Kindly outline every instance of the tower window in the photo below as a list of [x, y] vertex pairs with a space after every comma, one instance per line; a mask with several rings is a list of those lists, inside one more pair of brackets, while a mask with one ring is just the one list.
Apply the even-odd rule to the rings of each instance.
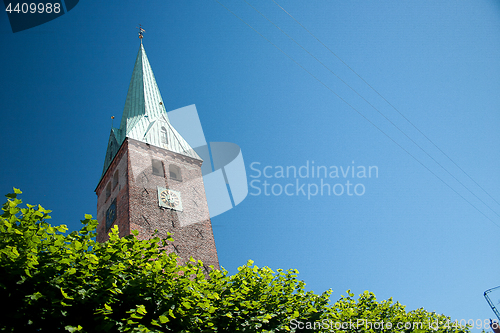
[[109, 148], [109, 161], [112, 161], [113, 157], [113, 143], [111, 140]]
[[161, 143], [164, 144], [168, 144], [168, 140], [167, 131], [165, 127], [161, 127], [161, 133], [160, 135], [161, 139]]
[[113, 188], [117, 186], [119, 182], [119, 172], [117, 169], [114, 174], [113, 181]]
[[169, 167], [169, 177], [172, 179], [181, 181], [182, 179], [181, 175], [181, 171], [179, 167], [173, 164], [170, 164]]
[[152, 159], [152, 173], [155, 175], [164, 176], [163, 167], [162, 163], [160, 160]]
[[109, 181], [106, 187], [106, 200], [110, 197], [111, 193], [111, 184]]

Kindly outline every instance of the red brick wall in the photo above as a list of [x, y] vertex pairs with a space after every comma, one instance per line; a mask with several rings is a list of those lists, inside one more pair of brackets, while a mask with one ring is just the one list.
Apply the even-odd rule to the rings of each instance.
[[[97, 230], [97, 241], [102, 242], [106, 241], [108, 237], [105, 224], [107, 210], [115, 198], [117, 202], [117, 217], [113, 225], [119, 225], [119, 233], [120, 237], [130, 234], [129, 219], [129, 208], [128, 174], [128, 143], [126, 140], [120, 148], [109, 167], [107, 171], [96, 188], [96, 193], [98, 197], [97, 208], [97, 219], [99, 223]], [[119, 174], [117, 186], [113, 186], [113, 177], [117, 169]], [[111, 194], [109, 198], [106, 198], [106, 186], [111, 183]]]
[[[206, 198], [201, 170], [201, 161], [190, 158], [170, 151], [128, 138], [124, 142], [96, 190], [98, 196], [97, 215], [99, 223], [97, 240], [101, 242], [107, 240], [108, 236], [105, 231], [105, 214], [113, 199], [117, 197], [117, 218], [115, 222], [119, 226], [120, 236], [127, 235], [133, 230], [139, 231], [139, 239], [149, 239], [155, 229], [159, 231], [158, 237], [166, 238], [168, 232], [172, 233], [175, 241], [168, 251], [176, 251], [186, 262], [191, 257], [203, 261], [205, 266], [213, 265], [215, 268], [219, 268], [218, 260]], [[183, 210], [178, 211], [158, 206], [158, 187], [166, 188], [180, 192]], [[115, 170], [119, 172], [119, 184], [112, 189], [110, 198], [106, 200], [106, 188], [108, 181], [112, 183]], [[153, 174], [152, 165], [152, 159], [161, 160], [163, 167], [163, 176]], [[181, 181], [170, 178], [169, 164], [177, 166], [181, 172]]]

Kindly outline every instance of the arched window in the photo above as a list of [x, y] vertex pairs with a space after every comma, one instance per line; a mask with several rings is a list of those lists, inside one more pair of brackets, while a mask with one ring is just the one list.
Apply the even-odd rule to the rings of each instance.
[[160, 160], [152, 159], [152, 173], [155, 175], [164, 176], [163, 166], [161, 161]]
[[111, 183], [109, 182], [106, 187], [106, 200], [110, 197], [111, 193]]
[[182, 179], [181, 175], [181, 171], [179, 167], [173, 164], [170, 164], [169, 167], [169, 177], [172, 179], [181, 181]]
[[163, 144], [168, 144], [168, 140], [167, 131], [165, 127], [161, 127], [161, 134], [160, 132], [161, 142]]
[[119, 181], [119, 172], [117, 169], [114, 174], [113, 181], [113, 188], [114, 188], [118, 185]]
[[109, 157], [108, 157], [110, 162], [112, 161], [113, 157], [113, 143], [111, 140], [109, 148]]

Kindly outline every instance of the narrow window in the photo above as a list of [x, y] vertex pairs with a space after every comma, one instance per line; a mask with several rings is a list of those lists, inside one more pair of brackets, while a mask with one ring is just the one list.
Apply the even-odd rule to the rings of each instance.
[[114, 174], [113, 181], [113, 188], [114, 188], [118, 185], [119, 179], [119, 172], [117, 169]]
[[111, 183], [108, 183], [106, 187], [106, 200], [110, 197], [111, 193]]
[[164, 176], [163, 167], [162, 163], [160, 160], [152, 159], [152, 173], [155, 175]]
[[116, 198], [115, 198], [106, 212], [106, 231], [108, 231], [116, 219], [117, 215], [117, 211]]
[[109, 161], [111, 162], [113, 158], [113, 143], [111, 140], [109, 150]]
[[181, 171], [179, 167], [173, 164], [170, 164], [169, 167], [169, 177], [172, 179], [181, 181], [182, 179], [181, 175]]
[[167, 131], [165, 127], [162, 127], [161, 130], [161, 135], [160, 133], [161, 139], [161, 143], [164, 144], [168, 144], [168, 140]]

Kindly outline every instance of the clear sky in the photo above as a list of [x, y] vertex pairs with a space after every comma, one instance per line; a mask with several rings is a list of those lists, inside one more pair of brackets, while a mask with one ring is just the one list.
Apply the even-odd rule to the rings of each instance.
[[[73, 10], [51, 22], [13, 34], [6, 13], [0, 14], [1, 71], [0, 110], [2, 116], [0, 192], [9, 193], [14, 186], [23, 190], [23, 201], [53, 210], [53, 224], [65, 224], [75, 231], [85, 213], [96, 214], [96, 197], [94, 190], [101, 174], [112, 117], [118, 126], [139, 45], [136, 26], [141, 23], [145, 29], [144, 45], [168, 111], [195, 103], [208, 141], [234, 142], [241, 147], [249, 181], [249, 195], [240, 205], [212, 220], [220, 264], [232, 273], [251, 258], [258, 266], [298, 269], [308, 288], [318, 293], [332, 287], [335, 300], [349, 288], [357, 294], [370, 289], [381, 299], [392, 297], [412, 310], [420, 307], [460, 319], [486, 319], [494, 316], [483, 297], [484, 290], [500, 285], [499, 252], [500, 218], [500, 153], [500, 5], [498, 1], [313, 1], [275, 0], [336, 54], [332, 54], [271, 0], [246, 0], [323, 63], [329, 71], [242, 0], [218, 0], [260, 33], [256, 32], [214, 0], [124, 1], [81, 1]], [[311, 165], [338, 168], [340, 178], [275, 177], [279, 167]], [[320, 193], [307, 199], [307, 187], [320, 186], [323, 180], [343, 195]], [[357, 178], [357, 171], [370, 166], [378, 168], [378, 177]], [[264, 195], [264, 180], [278, 193], [289, 184], [288, 193]], [[346, 182], [357, 186], [358, 194], [348, 195]], [[340, 172], [355, 165], [355, 177]], [[335, 55], [349, 65], [360, 77], [347, 68]], [[304, 184], [305, 196], [296, 186]], [[363, 83], [365, 79], [380, 95]], [[267, 166], [267, 179], [260, 173]]]

